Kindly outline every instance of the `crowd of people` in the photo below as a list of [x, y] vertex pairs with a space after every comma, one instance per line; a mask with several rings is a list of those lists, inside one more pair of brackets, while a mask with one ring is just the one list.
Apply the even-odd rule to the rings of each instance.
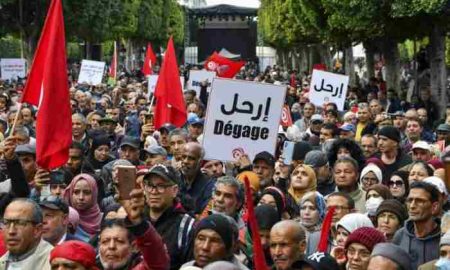
[[[139, 73], [123, 74], [115, 85], [90, 86], [72, 83], [70, 89], [72, 116], [72, 142], [67, 163], [59, 169], [48, 171], [36, 165], [36, 107], [18, 103], [23, 90], [23, 82], [0, 81], [0, 213], [1, 217], [0, 256], [0, 269], [106, 269], [110, 270], [131, 269], [224, 269], [254, 269], [256, 248], [248, 223], [251, 218], [247, 209], [252, 203], [267, 269], [286, 270], [330, 269], [371, 270], [450, 269], [450, 220], [448, 190], [450, 184], [445, 173], [446, 159], [450, 154], [450, 106], [440, 116], [432, 99], [429, 86], [421, 86], [416, 103], [401, 100], [394, 89], [386, 89], [381, 79], [371, 78], [365, 86], [349, 89], [344, 111], [338, 111], [334, 102], [317, 106], [309, 102], [310, 74], [283, 71], [277, 66], [268, 67], [262, 74], [249, 64], [235, 78], [287, 86], [285, 104], [289, 106], [293, 123], [290, 127], [280, 127], [276, 149], [265, 149], [252, 158], [245, 154], [233, 161], [207, 160], [202, 143], [208, 97], [206, 82], [202, 83], [200, 97], [191, 89], [185, 89], [184, 94], [187, 116], [186, 124], [179, 128], [168, 122], [157, 130], [153, 124], [153, 104], [144, 78]], [[136, 184], [126, 198], [120, 195], [121, 178], [120, 169], [130, 165], [136, 173]], [[292, 161], [287, 164], [283, 146], [286, 140], [294, 143]], [[253, 198], [246, 201], [244, 183], [248, 179]]]

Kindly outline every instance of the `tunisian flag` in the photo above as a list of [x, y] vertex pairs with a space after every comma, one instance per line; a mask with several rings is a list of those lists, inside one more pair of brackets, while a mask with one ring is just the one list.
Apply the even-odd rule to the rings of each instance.
[[153, 65], [156, 64], [157, 60], [155, 55], [152, 49], [152, 47], [150, 43], [148, 43], [146, 52], [146, 56], [144, 61], [142, 69], [142, 73], [146, 76], [151, 75], [153, 72], [152, 67], [153, 69]]
[[36, 148], [37, 162], [38, 166], [48, 170], [62, 166], [67, 162], [69, 155], [69, 148], [72, 142], [71, 110], [70, 103], [66, 62], [65, 35], [63, 13], [61, 0], [52, 0], [34, 58], [33, 62], [23, 94], [22, 101], [33, 105], [38, 106], [38, 110], [36, 128]]
[[232, 78], [240, 71], [241, 67], [245, 65], [245, 61], [234, 61], [220, 55], [216, 52], [214, 52], [207, 60], [204, 65], [205, 69], [211, 71], [215, 71], [218, 77], [231, 78]]
[[172, 35], [169, 40], [155, 89], [156, 106], [155, 110], [154, 123], [155, 128], [158, 129], [166, 123], [170, 123], [178, 127], [180, 127], [184, 125], [187, 119], [187, 114], [179, 76], [178, 68]]

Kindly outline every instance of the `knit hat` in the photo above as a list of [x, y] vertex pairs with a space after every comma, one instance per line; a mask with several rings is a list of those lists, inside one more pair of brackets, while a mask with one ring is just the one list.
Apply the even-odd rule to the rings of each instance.
[[254, 192], [259, 192], [260, 186], [260, 180], [259, 176], [255, 173], [251, 171], [245, 171], [239, 174], [238, 174], [236, 178], [244, 185], [244, 181], [245, 177], [247, 177], [249, 181], [250, 185]]
[[374, 228], [366, 227], [362, 227], [352, 232], [348, 237], [345, 244], [345, 249], [348, 249], [349, 245], [353, 243], [359, 243], [363, 245], [371, 252], [376, 244], [386, 242], [386, 239], [384, 235], [379, 231]]
[[362, 181], [362, 178], [365, 177], [366, 174], [370, 172], [373, 172], [378, 180], [378, 183], [381, 183], [383, 178], [381, 169], [376, 165], [372, 163], [371, 163], [364, 167], [360, 175], [360, 181]]
[[373, 190], [377, 192], [384, 200], [388, 199], [392, 199], [393, 197], [391, 193], [389, 188], [384, 185], [380, 184], [376, 184], [369, 187], [366, 194], [366, 198], [367, 198], [367, 194], [369, 194], [369, 191]]
[[271, 229], [275, 224], [281, 220], [279, 215], [276, 209], [273, 207], [269, 205], [259, 205], [254, 209], [255, 213], [255, 216], [260, 230], [271, 230]]
[[93, 138], [92, 144], [91, 148], [93, 152], [95, 150], [99, 147], [103, 145], [108, 145], [106, 146], [111, 147], [111, 144], [109, 138], [106, 136], [98, 136]]
[[408, 217], [408, 214], [406, 209], [402, 203], [395, 199], [388, 199], [383, 201], [382, 201], [378, 208], [376, 213], [376, 217], [378, 217], [381, 213], [386, 212], [390, 212], [396, 215], [400, 222], [401, 226]]
[[234, 224], [225, 216], [221, 214], [212, 214], [200, 220], [196, 227], [194, 235], [194, 240], [197, 235], [201, 230], [208, 229], [212, 230], [219, 234], [221, 238], [225, 245], [227, 251], [230, 251], [233, 245], [233, 243], [237, 238], [237, 234], [238, 228], [237, 230], [236, 224]]
[[371, 257], [381, 256], [389, 259], [396, 263], [400, 268], [401, 269], [413, 269], [411, 262], [412, 260], [409, 254], [400, 247], [397, 245], [390, 243], [380, 243], [376, 245], [375, 246], [371, 254]]
[[306, 154], [312, 150], [312, 147], [309, 143], [302, 141], [295, 143], [294, 147], [292, 160], [304, 160], [306, 156]]
[[369, 219], [367, 215], [359, 213], [349, 213], [342, 217], [336, 225], [336, 229], [340, 226], [342, 227], [350, 233], [351, 233], [360, 228], [364, 227], [368, 228], [372, 228], [374, 227], [371, 220]]
[[383, 126], [378, 132], [378, 136], [384, 136], [399, 143], [401, 140], [401, 136], [399, 131], [396, 127], [392, 126]]
[[440, 246], [445, 245], [450, 245], [450, 231], [447, 231], [441, 238], [440, 242]]
[[326, 165], [328, 163], [328, 159], [327, 155], [323, 152], [319, 150], [313, 150], [309, 152], [308, 152], [305, 157], [304, 160], [304, 164], [309, 165], [314, 168], [319, 168]]
[[50, 262], [56, 258], [62, 258], [79, 263], [88, 269], [98, 269], [96, 266], [96, 253], [93, 247], [90, 245], [81, 241], [71, 240], [72, 241], [67, 241], [55, 247], [50, 253]]

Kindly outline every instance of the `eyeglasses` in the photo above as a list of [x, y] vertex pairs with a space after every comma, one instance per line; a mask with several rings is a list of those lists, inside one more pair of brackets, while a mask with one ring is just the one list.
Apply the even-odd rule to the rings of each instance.
[[395, 181], [390, 180], [388, 183], [389, 186], [392, 187], [402, 187], [404, 185], [403, 181], [399, 180]]
[[374, 184], [378, 183], [378, 179], [376, 178], [363, 177], [362, 180], [363, 183], [368, 184]]
[[3, 219], [2, 222], [2, 224], [4, 228], [8, 228], [12, 225], [15, 225], [13, 226], [19, 228], [23, 228], [25, 227], [29, 224], [33, 224], [34, 225], [38, 223], [32, 220], [20, 219]]
[[172, 186], [174, 185], [166, 184], [154, 185], [147, 182], [144, 182], [144, 186], [145, 190], [149, 192], [153, 192], [155, 190], [159, 193], [163, 193], [167, 188]]

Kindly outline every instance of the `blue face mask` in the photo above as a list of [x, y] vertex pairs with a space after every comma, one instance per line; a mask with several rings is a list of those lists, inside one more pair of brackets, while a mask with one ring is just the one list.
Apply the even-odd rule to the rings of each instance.
[[439, 270], [450, 270], [450, 259], [446, 258], [440, 258], [435, 264], [436, 268]]

